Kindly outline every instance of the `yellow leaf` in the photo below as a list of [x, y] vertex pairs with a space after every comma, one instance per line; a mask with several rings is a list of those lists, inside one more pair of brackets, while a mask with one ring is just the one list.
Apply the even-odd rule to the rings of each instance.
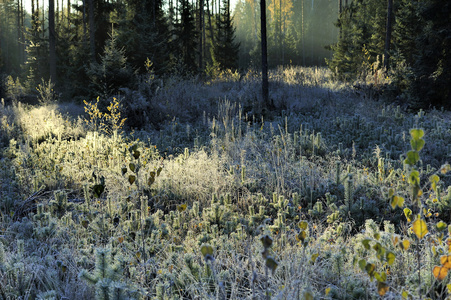
[[408, 299], [409, 293], [407, 291], [403, 290], [401, 296], [402, 294], [402, 298], [404, 299]]
[[401, 244], [400, 244], [403, 250], [407, 250], [410, 246], [410, 241], [408, 240], [404, 240], [404, 242], [403, 240]]
[[436, 266], [435, 266], [433, 270], [433, 276], [439, 280], [443, 280], [448, 274], [448, 270], [450, 269], [444, 267]]
[[389, 286], [384, 282], [378, 282], [377, 286], [378, 292], [380, 296], [384, 296], [388, 291], [389, 290]]
[[419, 218], [413, 222], [412, 228], [415, 234], [418, 238], [418, 239], [422, 239], [428, 232], [427, 226], [425, 221], [423, 219]]
[[450, 269], [451, 269], [451, 255], [447, 256], [448, 255], [444, 255], [440, 257], [440, 263], [441, 263], [443, 267]]
[[327, 289], [326, 287], [325, 294], [326, 296], [330, 293], [331, 289], [329, 286]]
[[124, 239], [124, 237], [119, 237], [118, 240], [119, 243], [123, 243]]
[[312, 253], [311, 260], [313, 263], [314, 263], [318, 257], [320, 255], [317, 253], [313, 254]]

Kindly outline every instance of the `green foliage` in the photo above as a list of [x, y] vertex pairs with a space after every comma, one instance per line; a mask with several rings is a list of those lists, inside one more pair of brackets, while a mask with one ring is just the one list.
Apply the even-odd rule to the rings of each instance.
[[128, 64], [124, 49], [120, 48], [117, 44], [117, 33], [113, 30], [105, 46], [103, 55], [100, 58], [100, 63], [95, 62], [91, 64], [87, 72], [91, 80], [91, 93], [94, 95], [102, 95], [102, 98], [106, 99], [111, 96], [117, 94], [121, 88], [132, 87], [134, 76], [134, 72]]

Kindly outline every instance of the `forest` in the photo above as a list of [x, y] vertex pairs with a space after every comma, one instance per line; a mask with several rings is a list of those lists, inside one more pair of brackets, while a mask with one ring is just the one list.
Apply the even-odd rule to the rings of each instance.
[[0, 299], [438, 299], [451, 299], [451, 111], [451, 2], [438, 0], [167, 0], [0, 0]]

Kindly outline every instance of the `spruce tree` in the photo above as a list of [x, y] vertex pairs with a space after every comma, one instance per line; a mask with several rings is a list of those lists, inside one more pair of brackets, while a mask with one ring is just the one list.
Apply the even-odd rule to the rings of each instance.
[[213, 63], [223, 70], [228, 69], [237, 69], [238, 63], [239, 43], [235, 43], [235, 29], [233, 26], [233, 22], [232, 18], [230, 14], [229, 2], [227, 0], [223, 0], [223, 5], [221, 9], [221, 13], [217, 20], [217, 27], [216, 36], [214, 40], [214, 44], [212, 48], [213, 53], [212, 54]]
[[[176, 63], [181, 63], [183, 68], [189, 73], [194, 74], [197, 70], [196, 58], [197, 48], [197, 37], [198, 33], [196, 28], [192, 5], [190, 4], [188, 0], [180, 0], [179, 4], [180, 18], [179, 22], [174, 25], [174, 34], [175, 38], [172, 42]], [[176, 71], [180, 71], [180, 69]]]

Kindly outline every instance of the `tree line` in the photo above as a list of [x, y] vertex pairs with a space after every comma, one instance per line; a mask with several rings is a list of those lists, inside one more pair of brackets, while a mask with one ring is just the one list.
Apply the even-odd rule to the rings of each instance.
[[332, 46], [333, 56], [327, 63], [338, 79], [348, 80], [365, 79], [361, 77], [372, 77], [374, 86], [380, 85], [384, 76], [389, 76], [392, 81], [383, 88], [396, 95], [413, 108], [451, 108], [451, 2], [438, 0], [357, 0], [347, 3], [340, 0], [341, 6], [339, 17], [336, 25], [339, 29], [339, 35], [338, 42]]
[[133, 87], [136, 75], [150, 72], [154, 75], [176, 74], [182, 76], [205, 74], [212, 76], [225, 69], [238, 69], [238, 44], [235, 40], [235, 33], [232, 20], [230, 0], [169, 0], [168, 4], [160, 0], [54, 0], [46, 1], [32, 0], [30, 13], [24, 9], [23, 0], [4, 0], [0, 6], [0, 73], [10, 75], [14, 78], [21, 78], [24, 88], [33, 91], [42, 78], [51, 80], [70, 97], [77, 95], [98, 95], [111, 94], [124, 87]]
[[[192, 75], [215, 76], [222, 70], [255, 67], [273, 68], [279, 65], [328, 65], [336, 79], [352, 82], [373, 79], [374, 86], [402, 99], [413, 107], [450, 107], [451, 71], [450, 47], [451, 41], [450, 2], [437, 0], [238, 0], [232, 14], [230, 0], [97, 0], [31, 0], [31, 12], [24, 10], [23, 0], [3, 0], [0, 5], [0, 72], [22, 80], [25, 88], [32, 91], [42, 79], [51, 78], [69, 97], [106, 95], [114, 93], [124, 87], [134, 87], [137, 74], [172, 75], [188, 76]], [[262, 40], [263, 29], [268, 40]]]

